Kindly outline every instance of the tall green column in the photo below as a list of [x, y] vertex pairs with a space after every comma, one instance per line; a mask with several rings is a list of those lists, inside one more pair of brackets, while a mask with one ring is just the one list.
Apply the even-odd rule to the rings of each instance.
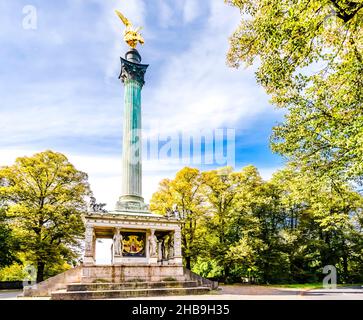
[[120, 78], [124, 85], [124, 109], [123, 132], [122, 174], [122, 194], [116, 206], [116, 210], [141, 210], [145, 208], [144, 200], [142, 196], [142, 138], [141, 131], [142, 127], [141, 114], [141, 91], [144, 84], [145, 84], [144, 77], [148, 65], [141, 64], [141, 57], [136, 49], [132, 49], [126, 53], [125, 59], [121, 57], [121, 71]]

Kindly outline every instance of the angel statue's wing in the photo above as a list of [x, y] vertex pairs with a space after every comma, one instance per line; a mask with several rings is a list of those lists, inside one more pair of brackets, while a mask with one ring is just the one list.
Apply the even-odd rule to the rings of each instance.
[[135, 32], [138, 33], [143, 29], [143, 27], [140, 27], [136, 28]]
[[115, 11], [118, 16], [122, 21], [126, 27], [131, 27], [132, 25], [131, 23], [120, 11], [116, 10]]

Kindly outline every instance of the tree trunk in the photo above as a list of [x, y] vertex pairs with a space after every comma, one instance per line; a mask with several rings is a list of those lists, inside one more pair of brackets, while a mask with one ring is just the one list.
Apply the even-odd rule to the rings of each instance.
[[224, 268], [224, 283], [228, 283], [230, 281], [229, 277], [230, 273], [230, 269], [229, 265], [225, 265]]
[[36, 282], [38, 283], [43, 281], [44, 279], [44, 275], [45, 263], [41, 261], [38, 261], [37, 266], [37, 277]]
[[343, 261], [343, 279], [346, 281], [350, 281], [349, 277], [348, 264], [348, 251], [346, 247], [344, 241], [343, 243], [343, 253], [342, 257]]
[[185, 257], [186, 264], [186, 268], [190, 270], [191, 270], [191, 257], [187, 256], [188, 257]]

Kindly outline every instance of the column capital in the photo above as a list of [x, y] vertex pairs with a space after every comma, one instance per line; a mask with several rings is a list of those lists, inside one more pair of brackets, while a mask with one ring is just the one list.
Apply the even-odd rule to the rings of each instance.
[[148, 65], [132, 62], [121, 57], [121, 72], [119, 77], [122, 81], [124, 84], [126, 81], [133, 80], [139, 83], [142, 87], [145, 83], [144, 76], [148, 67]]

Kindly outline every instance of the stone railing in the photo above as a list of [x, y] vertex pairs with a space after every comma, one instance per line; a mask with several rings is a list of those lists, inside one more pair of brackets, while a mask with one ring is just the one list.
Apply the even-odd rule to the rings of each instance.
[[188, 269], [184, 267], [184, 273], [186, 277], [190, 280], [194, 281], [198, 281], [198, 284], [203, 286], [207, 286], [214, 290], [218, 289], [218, 282], [207, 279], [200, 276]]
[[67, 271], [50, 278], [46, 280], [29, 287], [24, 287], [23, 292], [24, 297], [46, 297], [50, 296], [52, 291], [55, 291], [61, 289], [65, 289], [67, 284], [80, 282], [82, 274], [82, 266], [78, 266]]

